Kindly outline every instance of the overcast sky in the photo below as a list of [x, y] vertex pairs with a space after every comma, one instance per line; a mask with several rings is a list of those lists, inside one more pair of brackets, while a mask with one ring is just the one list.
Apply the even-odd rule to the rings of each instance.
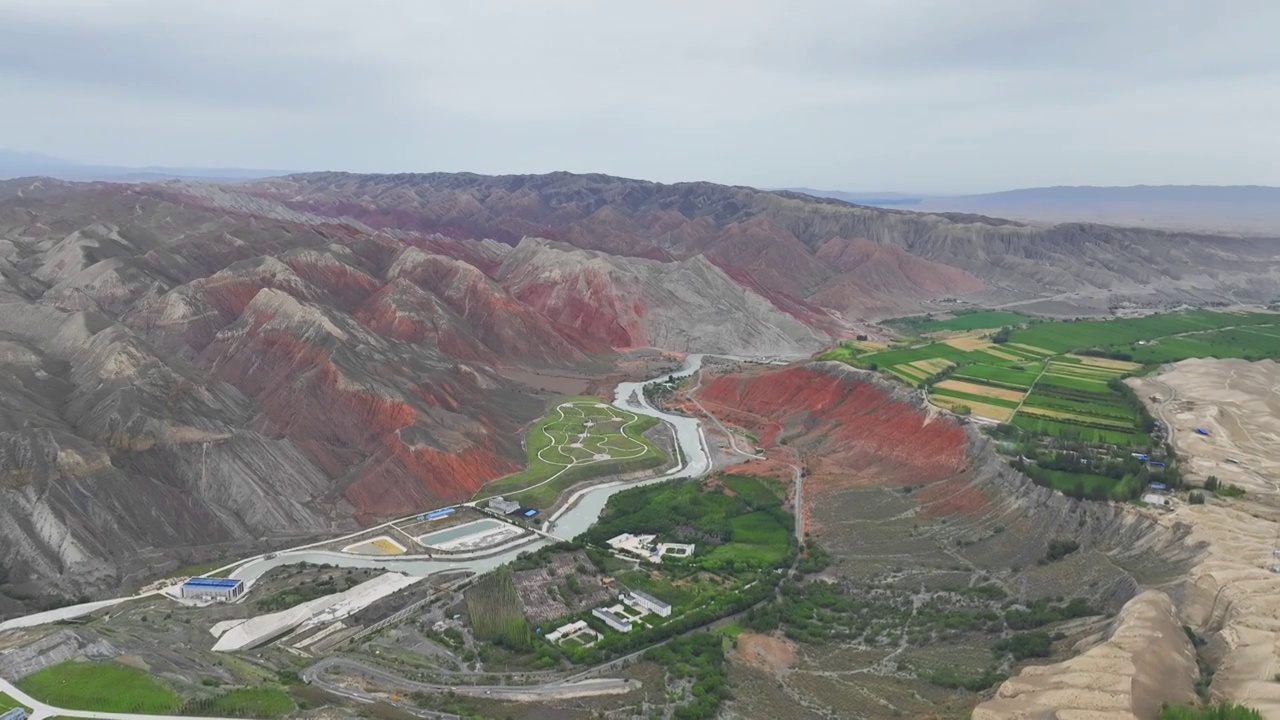
[[696, 0], [663, 1], [301, 0], [0, 0], [0, 146], [100, 164], [335, 169], [355, 171], [598, 172], [666, 181], [703, 179], [768, 187], [795, 186], [864, 191], [972, 192], [1055, 184], [1280, 184], [1280, 2], [1273, 0]]

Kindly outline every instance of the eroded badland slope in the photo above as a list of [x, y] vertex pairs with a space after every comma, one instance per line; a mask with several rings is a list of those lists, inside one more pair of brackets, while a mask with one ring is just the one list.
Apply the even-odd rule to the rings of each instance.
[[[838, 363], [812, 363], [783, 369], [740, 372], [706, 378], [698, 399], [716, 416], [755, 435], [771, 458], [788, 457], [804, 464], [803, 501], [806, 533], [833, 556], [834, 564], [819, 578], [859, 598], [894, 587], [912, 588], [925, 605], [936, 587], [997, 582], [1015, 603], [1033, 603], [1037, 598], [1080, 597], [1118, 616], [1093, 619], [1087, 627], [1066, 625], [1053, 657], [1076, 657], [1069, 673], [1030, 669], [1001, 688], [999, 704], [984, 705], [976, 717], [1147, 718], [1163, 703], [1193, 699], [1197, 662], [1166, 594], [1141, 590], [1175, 580], [1200, 556], [1186, 526], [1159, 522], [1118, 506], [1074, 500], [1032, 484], [996, 457], [983, 437], [945, 415], [929, 412], [918, 394]], [[922, 679], [942, 664], [981, 667], [992, 657], [979, 636], [962, 635], [912, 641], [909, 630], [901, 642], [800, 644], [798, 658], [779, 678], [781, 694], [749, 691], [755, 669], [739, 668], [739, 698], [729, 705], [734, 717], [758, 717], [765, 713], [790, 712], [837, 716], [845, 712], [867, 717], [963, 714], [981, 700], [980, 695], [944, 690]], [[1047, 545], [1053, 539], [1071, 539], [1081, 549], [1055, 562], [1045, 562]], [[738, 468], [751, 473], [752, 461]]]

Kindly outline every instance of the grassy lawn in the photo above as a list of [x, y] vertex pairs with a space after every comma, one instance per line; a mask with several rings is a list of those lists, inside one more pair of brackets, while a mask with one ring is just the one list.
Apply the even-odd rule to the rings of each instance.
[[770, 478], [763, 478], [754, 476], [734, 475], [727, 475], [722, 478], [723, 484], [736, 495], [756, 505], [762, 506], [773, 505], [779, 505], [785, 496], [785, 488], [777, 481]]
[[181, 713], [185, 715], [202, 715], [210, 717], [235, 717], [268, 719], [285, 717], [293, 713], [297, 708], [290, 696], [282, 690], [275, 688], [247, 688], [231, 690], [217, 697], [193, 700], [182, 706]]
[[525, 506], [544, 508], [552, 506], [562, 492], [576, 483], [595, 478], [657, 467], [665, 462], [666, 454], [643, 437], [643, 433], [658, 423], [658, 419], [631, 413], [611, 406], [597, 398], [579, 397], [557, 402], [545, 416], [531, 426], [526, 435], [527, 465], [525, 470], [489, 483], [477, 493], [476, 500], [496, 496], [513, 496]]
[[0, 712], [10, 710], [21, 706], [29, 712], [31, 708], [20, 704], [17, 700], [2, 692], [0, 692]]
[[181, 698], [168, 687], [145, 671], [115, 662], [85, 662], [67, 661], [46, 668], [17, 682], [19, 688], [34, 698], [52, 705], [69, 709], [127, 713], [166, 714], [176, 712], [182, 704]]
[[774, 515], [763, 511], [757, 511], [730, 519], [731, 540], [712, 549], [705, 557], [704, 565], [711, 569], [744, 565], [768, 567], [782, 563], [789, 553], [789, 532]]

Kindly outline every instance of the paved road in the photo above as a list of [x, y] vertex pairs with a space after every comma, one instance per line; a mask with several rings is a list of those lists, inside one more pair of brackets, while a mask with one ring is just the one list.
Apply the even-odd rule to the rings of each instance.
[[526, 700], [532, 698], [543, 697], [548, 699], [611, 692], [628, 692], [640, 686], [638, 681], [616, 678], [564, 680], [541, 684], [516, 686], [502, 685], [453, 685], [426, 683], [411, 680], [351, 659], [329, 656], [303, 671], [301, 677], [305, 681], [328, 690], [335, 684], [323, 678], [325, 671], [336, 668], [366, 676], [406, 692], [454, 692], [458, 694], [497, 699]]

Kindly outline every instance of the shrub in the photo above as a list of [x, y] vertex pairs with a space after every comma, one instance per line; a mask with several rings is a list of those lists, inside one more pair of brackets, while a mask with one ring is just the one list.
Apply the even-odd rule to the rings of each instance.
[[1045, 559], [1051, 563], [1079, 550], [1079, 544], [1074, 540], [1067, 538], [1056, 538], [1049, 541]]
[[1262, 720], [1261, 714], [1257, 711], [1242, 705], [1233, 703], [1222, 703], [1204, 707], [1193, 707], [1185, 705], [1167, 706], [1162, 708], [1158, 716], [1158, 720]]
[[1035, 657], [1049, 657], [1052, 652], [1052, 639], [1050, 635], [1044, 632], [1032, 632], [1030, 633], [1019, 633], [998, 642], [993, 647], [993, 652], [999, 654], [1008, 653], [1016, 660], [1023, 660]]
[[1195, 505], [1204, 504], [1205, 500], [1203, 492], [1194, 491], [1189, 494], [1188, 500], [1190, 504]]

